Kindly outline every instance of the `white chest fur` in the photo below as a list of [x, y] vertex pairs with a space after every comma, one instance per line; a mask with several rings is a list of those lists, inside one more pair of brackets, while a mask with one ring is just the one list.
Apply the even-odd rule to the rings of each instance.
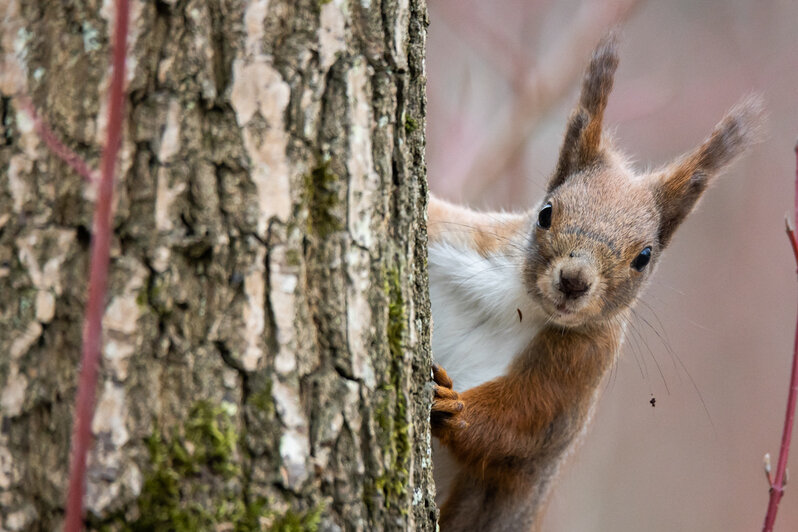
[[[503, 255], [484, 257], [475, 251], [443, 243], [432, 243], [429, 248], [429, 264], [430, 295], [433, 319], [432, 350], [434, 360], [444, 368], [452, 379], [456, 390], [463, 391], [503, 375], [511, 361], [529, 344], [544, 322], [545, 318], [539, 308], [530, 298], [522, 281], [522, 258]], [[434, 471], [437, 493], [436, 500], [440, 504], [447, 498], [450, 486], [459, 467], [448, 451], [435, 440], [434, 445]]]
[[529, 344], [546, 318], [528, 294], [522, 280], [523, 259], [519, 256], [497, 255], [483, 256], [471, 249], [455, 247], [446, 243], [432, 243], [429, 248], [430, 294], [433, 318], [432, 351], [434, 360], [446, 370], [452, 379], [456, 390], [464, 391], [503, 374], [514, 357]]

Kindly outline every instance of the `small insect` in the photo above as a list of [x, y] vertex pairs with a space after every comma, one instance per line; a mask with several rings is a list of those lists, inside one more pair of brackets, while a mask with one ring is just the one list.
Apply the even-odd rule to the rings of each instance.
[[654, 397], [652, 397], [649, 402], [650, 402], [651, 406], [654, 407], [656, 406], [656, 398]]
[[521, 310], [517, 308], [517, 312], [519, 317], [519, 322], [522, 322], [523, 317], [522, 314]]

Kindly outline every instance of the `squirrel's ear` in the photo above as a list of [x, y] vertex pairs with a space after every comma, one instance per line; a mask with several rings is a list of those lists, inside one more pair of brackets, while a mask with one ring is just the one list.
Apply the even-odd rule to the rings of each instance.
[[613, 84], [614, 74], [618, 65], [617, 40], [615, 33], [609, 33], [598, 45], [594, 51], [589, 65], [585, 73], [579, 104], [569, 119], [556, 170], [548, 185], [548, 190], [552, 191], [565, 181], [567, 177], [594, 163], [601, 156], [602, 119]]
[[659, 242], [663, 248], [668, 244], [675, 230], [692, 210], [701, 196], [715, 176], [719, 175], [735, 158], [760, 139], [763, 120], [763, 105], [760, 98], [752, 96], [742, 101], [730, 110], [700, 147], [683, 156], [660, 172], [655, 173], [652, 177], [655, 196], [660, 214]]

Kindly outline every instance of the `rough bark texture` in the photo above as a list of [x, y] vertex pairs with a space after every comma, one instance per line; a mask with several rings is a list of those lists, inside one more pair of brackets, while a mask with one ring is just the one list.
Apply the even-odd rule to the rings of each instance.
[[[423, 60], [426, 18], [425, 0], [140, 0], [132, 3], [125, 133], [115, 195], [114, 236], [102, 364], [86, 498], [88, 525], [93, 529], [125, 530], [340, 529], [434, 529], [428, 422], [430, 372], [426, 265]], [[0, 527], [5, 530], [53, 530], [62, 520], [87, 271], [94, 188], [46, 150], [14, 96], [27, 94], [67, 144], [96, 167], [103, 141], [112, 1], [0, 0], [0, 92]]]

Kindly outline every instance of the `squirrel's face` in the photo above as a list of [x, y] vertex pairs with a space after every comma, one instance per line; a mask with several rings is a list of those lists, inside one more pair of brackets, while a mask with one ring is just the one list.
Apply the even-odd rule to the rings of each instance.
[[713, 178], [756, 139], [761, 117], [761, 105], [757, 99], [747, 99], [732, 109], [700, 146], [658, 171], [640, 177], [631, 172], [603, 134], [602, 121], [618, 61], [615, 38], [611, 35], [598, 45], [586, 71], [579, 103], [569, 119], [556, 170], [549, 182], [547, 196], [535, 217], [524, 274], [527, 288], [555, 323], [565, 326], [576, 326], [611, 318], [630, 306], [677, 228], [693, 208]]
[[597, 320], [609, 319], [632, 304], [640, 288], [651, 273], [659, 252], [658, 231], [659, 216], [653, 191], [644, 181], [619, 170], [594, 169], [571, 177], [568, 181], [548, 194], [537, 213], [530, 241], [530, 254], [526, 263], [526, 281], [528, 289], [553, 322], [565, 326], [577, 326]]

